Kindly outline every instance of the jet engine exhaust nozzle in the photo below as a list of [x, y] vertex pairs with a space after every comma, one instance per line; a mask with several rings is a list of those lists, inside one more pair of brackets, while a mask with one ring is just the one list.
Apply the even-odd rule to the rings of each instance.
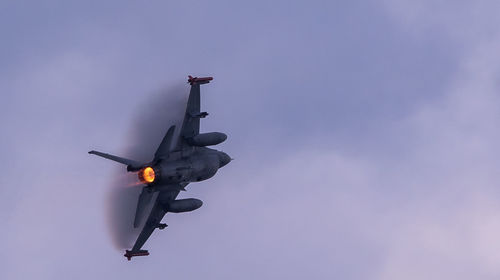
[[154, 182], [156, 177], [155, 170], [151, 167], [145, 167], [138, 172], [138, 177], [141, 182], [146, 184], [150, 184]]

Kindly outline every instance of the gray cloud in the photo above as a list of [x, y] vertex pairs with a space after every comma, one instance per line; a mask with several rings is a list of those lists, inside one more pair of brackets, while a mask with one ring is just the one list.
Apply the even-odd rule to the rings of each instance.
[[[110, 6], [33, 6], [30, 15], [14, 20], [27, 8], [11, 4], [3, 22], [19, 22], [18, 32], [6, 32], [8, 40], [1, 50], [5, 61], [0, 86], [4, 103], [0, 122], [5, 136], [0, 139], [2, 156], [2, 215], [6, 230], [0, 233], [5, 248], [0, 255], [3, 278], [134, 278], [163, 277], [223, 279], [287, 278], [344, 279], [498, 278], [498, 250], [494, 240], [498, 233], [498, 148], [498, 55], [498, 34], [490, 32], [492, 2], [484, 2], [484, 7], [462, 3], [450, 12], [447, 0], [435, 7], [428, 2], [405, 2], [330, 4], [319, 1], [306, 6], [278, 3], [256, 3], [240, 4], [217, 2], [207, 6], [193, 3]], [[212, 115], [203, 122], [203, 131], [227, 131], [231, 138], [220, 147], [236, 158], [211, 181], [193, 184], [184, 196], [201, 198], [206, 203], [198, 212], [167, 216], [168, 230], [154, 235], [146, 244], [152, 256], [128, 263], [112, 245], [108, 232], [108, 192], [122, 177], [116, 165], [85, 154], [91, 148], [127, 155], [147, 157], [153, 148], [144, 144], [159, 142], [176, 112], [167, 107], [186, 98], [175, 86], [190, 74], [215, 76], [214, 82], [204, 88], [203, 107]]]

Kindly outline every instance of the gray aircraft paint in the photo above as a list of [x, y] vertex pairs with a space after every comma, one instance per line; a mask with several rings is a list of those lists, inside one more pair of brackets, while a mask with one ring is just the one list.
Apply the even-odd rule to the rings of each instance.
[[[140, 256], [149, 255], [148, 251], [140, 250], [156, 228], [163, 229], [167, 226], [160, 222], [167, 212], [177, 213], [188, 212], [198, 209], [203, 205], [201, 200], [192, 198], [179, 200], [175, 200], [180, 191], [185, 189], [189, 183], [206, 180], [214, 176], [218, 169], [228, 164], [232, 160], [226, 153], [205, 147], [221, 143], [227, 139], [226, 134], [218, 132], [200, 134], [200, 118], [206, 117], [208, 113], [200, 111], [200, 84], [208, 83], [213, 78], [193, 78], [189, 76], [188, 82], [191, 84], [191, 88], [181, 131], [177, 140], [175, 148], [172, 149], [175, 125], [170, 126], [155, 153], [152, 161], [147, 163], [141, 163], [137, 161], [116, 156], [96, 151], [90, 151], [89, 154], [94, 154], [126, 165], [129, 172], [138, 172], [140, 178], [146, 185], [139, 196], [134, 221], [129, 227], [139, 227], [147, 208], [155, 193], [158, 193], [152, 209], [134, 245], [130, 251], [126, 250], [125, 256], [129, 260], [134, 256]], [[155, 172], [151, 183], [144, 179], [144, 172], [149, 169]]]

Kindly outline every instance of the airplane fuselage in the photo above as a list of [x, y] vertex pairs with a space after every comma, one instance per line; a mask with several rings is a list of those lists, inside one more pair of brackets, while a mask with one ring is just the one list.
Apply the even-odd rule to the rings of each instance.
[[[147, 256], [150, 252], [141, 249], [156, 228], [163, 229], [168, 225], [161, 222], [167, 212], [180, 213], [193, 211], [201, 207], [203, 203], [200, 199], [190, 198], [176, 199], [178, 195], [189, 183], [206, 180], [214, 176], [220, 168], [228, 164], [232, 160], [226, 153], [206, 147], [217, 145], [225, 141], [227, 137], [225, 133], [217, 132], [200, 133], [200, 119], [205, 118], [209, 113], [200, 111], [200, 85], [208, 83], [214, 79], [210, 77], [195, 77], [189, 76], [188, 82], [191, 86], [188, 100], [181, 128], [178, 134], [174, 137], [176, 125], [170, 126], [153, 156], [150, 162], [137, 161], [93, 150], [88, 153], [92, 154], [126, 165], [127, 172], [137, 172], [139, 181], [144, 185], [138, 199], [134, 221], [130, 226], [134, 228], [143, 227], [131, 250], [126, 250], [124, 256], [129, 260], [135, 256]], [[155, 198], [152, 208], [147, 208]], [[148, 209], [147, 221], [143, 220]]]
[[153, 187], [174, 184], [196, 182], [206, 180], [214, 176], [219, 169], [229, 163], [231, 159], [226, 153], [204, 147], [189, 147], [191, 148], [179, 151], [175, 151], [170, 154], [169, 158], [160, 160], [159, 162], [151, 166], [153, 168], [155, 176], [154, 182], [149, 185]]

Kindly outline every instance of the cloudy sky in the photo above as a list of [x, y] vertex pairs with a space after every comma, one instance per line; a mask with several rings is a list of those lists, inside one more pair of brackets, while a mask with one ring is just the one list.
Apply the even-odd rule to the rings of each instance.
[[[0, 125], [1, 185], [0, 278], [5, 279], [153, 279], [157, 278], [188, 279], [496, 279], [500, 278], [500, 148], [500, 60], [499, 1], [370, 0], [366, 1], [224, 1], [136, 2], [0, 1]], [[146, 138], [158, 144], [177, 112], [182, 112], [189, 88], [185, 81], [187, 74], [216, 78], [202, 89], [202, 107], [211, 114], [202, 123], [202, 131], [224, 131], [230, 138], [218, 147], [237, 159], [208, 181], [192, 184], [182, 196], [202, 199], [205, 205], [196, 212], [165, 216], [169, 229], [155, 233], [145, 246], [152, 255], [127, 262], [110, 238], [108, 209], [110, 189], [124, 173], [119, 165], [87, 155], [91, 148], [125, 156], [153, 149], [135, 146]]]

